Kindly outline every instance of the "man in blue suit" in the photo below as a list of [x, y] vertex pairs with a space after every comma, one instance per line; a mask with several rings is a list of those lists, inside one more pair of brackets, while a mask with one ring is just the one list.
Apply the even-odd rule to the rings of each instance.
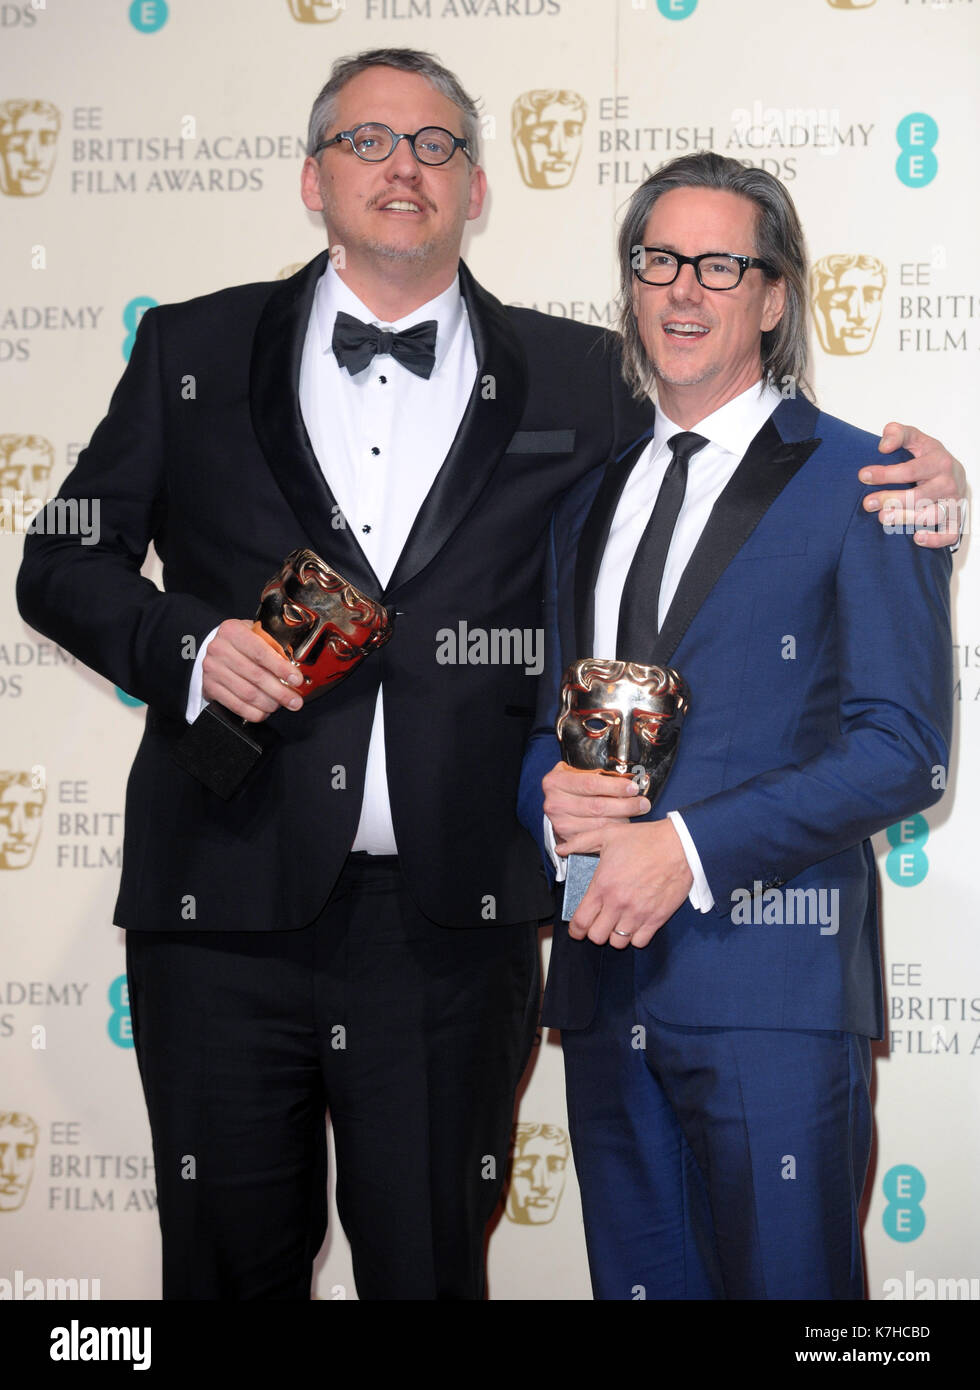
[[[860, 1299], [863, 1287], [858, 1210], [871, 1145], [870, 1040], [883, 1034], [874, 858], [868, 836], [939, 799], [945, 780], [951, 722], [950, 553], [889, 536], [863, 512], [858, 470], [875, 457], [876, 439], [820, 411], [806, 396], [805, 248], [796, 210], [778, 179], [711, 153], [672, 161], [634, 194], [620, 237], [625, 372], [638, 392], [657, 386], [655, 426], [616, 462], [583, 478], [560, 506], [553, 522], [546, 606], [548, 651], [538, 715], [522, 778], [522, 819], [548, 854], [599, 853], [597, 873], [570, 923], [556, 926], [544, 1021], [563, 1030], [569, 1116], [594, 1288], [598, 1298]], [[573, 660], [591, 655], [678, 668], [692, 698], [676, 761], [654, 812], [630, 781], [564, 765], [553, 729], [562, 672]]]

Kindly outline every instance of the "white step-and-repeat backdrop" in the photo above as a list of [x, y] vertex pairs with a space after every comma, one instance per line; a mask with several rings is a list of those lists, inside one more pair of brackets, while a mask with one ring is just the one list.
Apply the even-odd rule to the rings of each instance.
[[[66, 474], [102, 415], [145, 307], [288, 272], [323, 248], [323, 226], [301, 206], [297, 185], [309, 105], [337, 56], [373, 46], [409, 46], [434, 51], [480, 100], [490, 199], [463, 250], [477, 277], [504, 300], [598, 325], [613, 322], [615, 223], [632, 189], [666, 159], [709, 147], [778, 174], [798, 201], [813, 261], [813, 376], [821, 404], [872, 431], [896, 416], [936, 433], [972, 470], [980, 343], [976, 134], [980, 0], [544, 0], [286, 0], [5, 0], [0, 5], [0, 211], [3, 221], [0, 360], [0, 1297], [30, 1297], [29, 1279], [78, 1279], [81, 1296], [158, 1298], [159, 1248], [151, 1148], [130, 1034], [122, 934], [111, 922], [121, 856], [124, 783], [145, 711], [21, 622], [12, 597], [25, 525]], [[980, 971], [975, 850], [980, 693], [980, 596], [967, 538], [954, 567], [957, 740], [948, 793], [937, 808], [893, 827], [879, 842], [890, 1038], [876, 1049], [877, 1138], [865, 1235], [871, 1299], [980, 1298], [980, 1209], [975, 1196], [980, 1140]], [[560, 1047], [545, 1033], [520, 1104], [514, 1181], [488, 1250], [491, 1298], [572, 1300], [590, 1297], [579, 1206], [566, 1132]], [[347, 1248], [335, 1218], [315, 1279], [318, 1298], [355, 1297]]]

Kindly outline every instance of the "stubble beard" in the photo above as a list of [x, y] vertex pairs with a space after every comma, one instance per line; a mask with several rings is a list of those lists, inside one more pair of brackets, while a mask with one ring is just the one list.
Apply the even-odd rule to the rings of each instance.
[[651, 360], [654, 378], [658, 383], [662, 382], [670, 386], [691, 386], [700, 384], [713, 378], [718, 372], [718, 366], [707, 366], [695, 372], [682, 373], [678, 371], [669, 372], [664, 370], [660, 364]]
[[437, 248], [432, 242], [408, 246], [394, 246], [385, 242], [366, 242], [363, 249], [373, 258], [394, 263], [413, 263], [424, 266], [432, 258]]

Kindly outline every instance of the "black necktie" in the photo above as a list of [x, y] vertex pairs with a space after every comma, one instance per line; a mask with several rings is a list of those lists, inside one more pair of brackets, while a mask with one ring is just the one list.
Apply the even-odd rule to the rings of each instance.
[[351, 376], [363, 370], [377, 354], [389, 354], [410, 372], [427, 379], [434, 369], [437, 320], [427, 320], [400, 332], [380, 329], [372, 324], [366, 324], [345, 312], [337, 312], [332, 339], [332, 348], [340, 366], [346, 368]]
[[682, 432], [671, 437], [668, 442], [672, 455], [651, 514], [640, 540], [628, 572], [621, 601], [617, 638], [618, 659], [648, 663], [648, 654], [659, 631], [658, 618], [659, 595], [668, 551], [685, 495], [689, 459], [710, 441], [696, 433]]

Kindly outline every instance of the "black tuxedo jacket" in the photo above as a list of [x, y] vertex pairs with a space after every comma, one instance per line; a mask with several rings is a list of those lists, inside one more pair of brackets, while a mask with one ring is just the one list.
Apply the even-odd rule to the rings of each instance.
[[[339, 874], [358, 825], [368, 744], [379, 683], [383, 683], [388, 779], [395, 833], [404, 874], [420, 909], [440, 924], [463, 927], [510, 923], [547, 916], [552, 898], [533, 843], [514, 813], [521, 759], [535, 704], [534, 680], [522, 664], [442, 664], [437, 658], [440, 629], [541, 629], [541, 569], [548, 524], [556, 500], [583, 474], [617, 452], [652, 421], [652, 407], [632, 402], [622, 384], [614, 335], [499, 303], [459, 267], [479, 369], [459, 430], [386, 587], [380, 584], [329, 491], [305, 430], [297, 397], [300, 361], [315, 285], [326, 264], [326, 252], [288, 281], [243, 286], [147, 312], [107, 414], [59, 495], [100, 499], [99, 543], [85, 546], [74, 536], [29, 535], [17, 590], [26, 621], [148, 706], [145, 731], [128, 783], [122, 881], [114, 921], [135, 929], [261, 930], [299, 928], [318, 915]], [[263, 585], [297, 546], [309, 546], [364, 590], [397, 610], [393, 638], [342, 683], [297, 713], [279, 712], [267, 722], [272, 745], [234, 799], [224, 802], [175, 765], [170, 750], [186, 727], [183, 715], [195, 645], [224, 618], [253, 615]], [[163, 592], [139, 574], [150, 540], [163, 560]]]

